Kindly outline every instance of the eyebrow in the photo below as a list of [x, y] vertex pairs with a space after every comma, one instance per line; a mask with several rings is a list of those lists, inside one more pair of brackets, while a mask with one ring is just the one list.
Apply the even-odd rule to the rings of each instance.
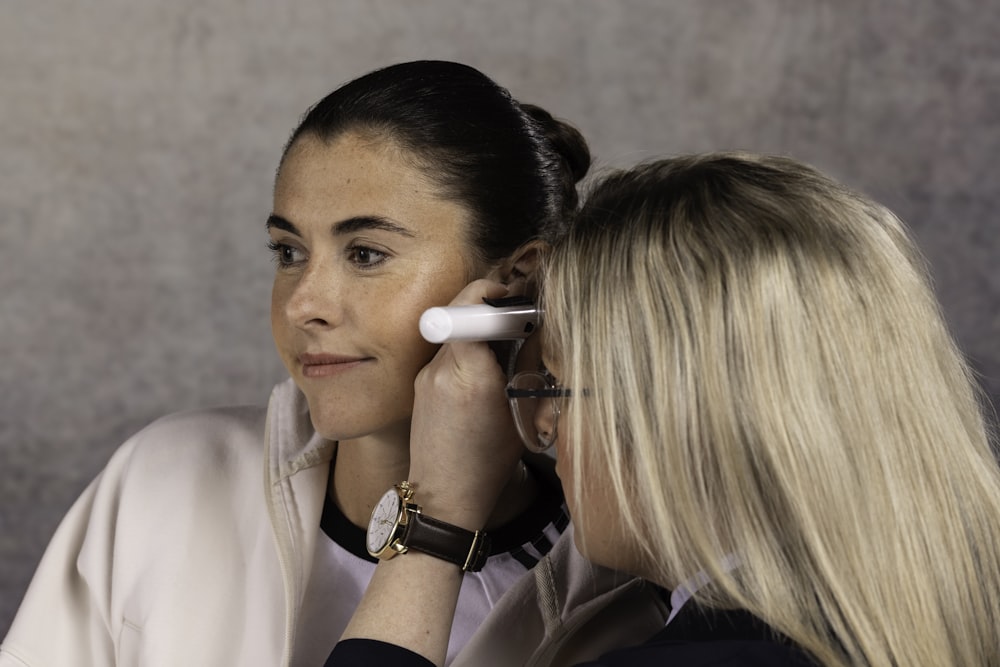
[[389, 219], [379, 216], [356, 216], [341, 221], [334, 225], [333, 230], [335, 234], [347, 234], [364, 230], [380, 230], [398, 234], [411, 238], [416, 235], [408, 229]]
[[270, 214], [266, 222], [266, 230], [275, 229], [282, 230], [301, 237], [301, 234], [294, 224], [282, 217], [272, 214]]
[[[355, 216], [338, 222], [333, 226], [332, 230], [335, 235], [348, 234], [364, 230], [380, 230], [398, 234], [411, 238], [415, 237], [415, 233], [385, 217], [370, 215], [372, 216]], [[293, 223], [278, 215], [271, 214], [266, 223], [266, 229], [276, 228], [298, 236], [303, 236]]]

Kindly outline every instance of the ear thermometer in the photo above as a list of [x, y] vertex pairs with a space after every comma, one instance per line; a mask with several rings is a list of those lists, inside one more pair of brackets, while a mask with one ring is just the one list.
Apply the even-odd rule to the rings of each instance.
[[[420, 333], [429, 343], [443, 343], [455, 341], [490, 341], [520, 339], [526, 338], [538, 327], [541, 312], [530, 302], [520, 297], [492, 300], [482, 305], [451, 306], [430, 308], [423, 313], [419, 322]], [[504, 305], [513, 302], [517, 305]]]

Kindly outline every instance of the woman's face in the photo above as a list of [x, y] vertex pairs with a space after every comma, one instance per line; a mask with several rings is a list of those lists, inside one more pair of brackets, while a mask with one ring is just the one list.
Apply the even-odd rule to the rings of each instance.
[[405, 436], [409, 429], [416, 373], [431, 359], [438, 348], [420, 338], [417, 321], [425, 308], [447, 304], [477, 273], [467, 239], [468, 212], [460, 205], [440, 198], [437, 187], [406, 159], [394, 141], [348, 132], [327, 143], [311, 135], [299, 137], [286, 155], [275, 184], [273, 211], [268, 227], [277, 265], [272, 295], [271, 321], [276, 348], [289, 372], [307, 398], [314, 426], [326, 439], [343, 440], [369, 435]]
[[[619, 505], [614, 492], [610, 475], [603, 466], [585, 455], [591, 445], [587, 434], [591, 432], [587, 422], [587, 395], [562, 374], [563, 370], [559, 362], [553, 359], [553, 355], [543, 352], [543, 364], [560, 384], [574, 393], [562, 401], [556, 427], [556, 471], [566, 492], [566, 502], [574, 522], [574, 541], [578, 550], [591, 561], [600, 565], [633, 573], [637, 571], [639, 549], [622, 530]], [[552, 410], [539, 409], [536, 414], [536, 428], [541, 432], [551, 432], [553, 416]], [[571, 415], [574, 410], [582, 410], [582, 427], [577, 439], [571, 437]], [[580, 480], [576, 476], [575, 457], [580, 457]], [[579, 488], [583, 494], [576, 494]]]

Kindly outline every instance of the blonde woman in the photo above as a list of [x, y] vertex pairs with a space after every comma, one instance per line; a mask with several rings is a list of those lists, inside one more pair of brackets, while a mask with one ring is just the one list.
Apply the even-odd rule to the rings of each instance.
[[[928, 283], [925, 266], [902, 224], [889, 211], [803, 164], [782, 157], [714, 154], [662, 160], [606, 177], [593, 190], [576, 226], [550, 259], [545, 285], [544, 373], [516, 376], [507, 387], [522, 436], [532, 448], [554, 444], [580, 551], [593, 562], [639, 575], [669, 593], [673, 608], [664, 629], [643, 644], [613, 650], [589, 665], [1000, 665], [1000, 481], [975, 384], [946, 328]], [[473, 530], [481, 528], [503, 483], [497, 462], [515, 460], [519, 452], [503, 443], [473, 459], [461, 436], [467, 430], [483, 444], [484, 411], [498, 403], [503, 380], [484, 345], [448, 345], [418, 379], [409, 482], [425, 512]], [[461, 570], [431, 556], [409, 553], [383, 562], [328, 665], [398, 653], [395, 664], [440, 664]], [[480, 280], [458, 295], [461, 303], [504, 290]], [[458, 402], [472, 395], [482, 407], [458, 429]], [[408, 609], [405, 618], [385, 622], [390, 609]]]

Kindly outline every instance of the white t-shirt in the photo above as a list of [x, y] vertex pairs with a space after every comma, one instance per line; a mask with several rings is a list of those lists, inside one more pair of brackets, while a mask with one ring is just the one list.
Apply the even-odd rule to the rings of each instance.
[[[297, 634], [297, 654], [318, 655], [332, 651], [360, 601], [378, 562], [365, 549], [365, 530], [352, 524], [328, 496], [325, 502], [313, 566], [303, 602]], [[502, 594], [542, 558], [555, 542], [569, 521], [561, 493], [558, 489], [543, 488], [534, 504], [517, 519], [496, 531], [491, 531], [492, 554], [481, 571], [465, 573], [450, 638], [447, 660], [448, 664], [480, 625]]]

